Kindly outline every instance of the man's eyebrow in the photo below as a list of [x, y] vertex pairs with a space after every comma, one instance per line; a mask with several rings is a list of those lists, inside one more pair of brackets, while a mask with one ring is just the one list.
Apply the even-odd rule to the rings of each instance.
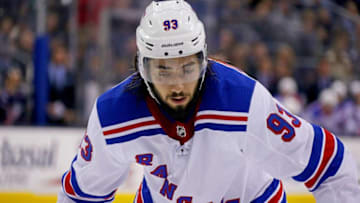
[[190, 62], [182, 66], [183, 68], [187, 68], [186, 67], [194, 65], [196, 63], [193, 61]]

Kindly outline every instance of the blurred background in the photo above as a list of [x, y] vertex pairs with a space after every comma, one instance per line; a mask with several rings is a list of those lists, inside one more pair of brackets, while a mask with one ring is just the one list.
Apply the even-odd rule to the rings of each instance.
[[[136, 51], [135, 30], [146, 6], [151, 0], [0, 0], [0, 123], [3, 136], [5, 131], [10, 134], [20, 126], [31, 132], [33, 127], [84, 128], [96, 97], [109, 88], [122, 81], [134, 71], [133, 61]], [[206, 27], [209, 56], [229, 62], [264, 84], [278, 100], [284, 104], [289, 110], [311, 122], [321, 125], [340, 136], [353, 139], [360, 136], [360, 0], [188, 0]], [[17, 146], [16, 140], [12, 145], [8, 141], [0, 143], [0, 148]], [[7, 155], [2, 149], [2, 157]]]
[[[326, 127], [339, 135], [354, 136], [360, 135], [360, 86], [359, 82], [360, 76], [360, 22], [359, 11], [360, 1], [350, 0], [189, 0], [207, 29], [209, 52], [210, 56], [228, 61], [260, 81], [282, 102], [292, 111], [311, 121]], [[134, 71], [133, 60], [136, 51], [135, 30], [148, 0], [0, 0], [0, 124], [8, 126], [18, 125], [55, 126], [84, 126], [96, 97], [102, 92], [123, 80]]]

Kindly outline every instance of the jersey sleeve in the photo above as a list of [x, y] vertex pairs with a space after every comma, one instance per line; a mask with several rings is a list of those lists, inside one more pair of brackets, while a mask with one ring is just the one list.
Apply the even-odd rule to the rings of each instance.
[[255, 87], [250, 109], [248, 127], [249, 137], [246, 142], [247, 151], [250, 155], [257, 166], [262, 167], [269, 173], [276, 178], [280, 179], [290, 177], [297, 181], [303, 182], [310, 192], [312, 192], [318, 202], [360, 202], [360, 188], [357, 182], [356, 165], [350, 154], [340, 139], [326, 129], [308, 122], [290, 112], [275, 99], [271, 95], [259, 82]]
[[99, 121], [96, 105], [95, 104], [90, 116], [86, 132], [80, 146], [77, 154], [72, 162], [69, 170], [63, 175], [62, 182], [62, 190], [59, 194], [57, 203], [80, 202], [111, 202], [113, 201], [116, 190], [127, 176], [129, 168], [129, 163], [122, 161], [121, 157], [115, 155], [106, 147]]

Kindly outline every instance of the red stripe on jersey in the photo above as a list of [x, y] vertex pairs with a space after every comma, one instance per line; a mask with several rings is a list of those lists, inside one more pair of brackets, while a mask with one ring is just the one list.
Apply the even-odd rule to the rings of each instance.
[[284, 193], [283, 188], [283, 186], [281, 180], [280, 182], [279, 180], [280, 184], [279, 188], [277, 192], [268, 202], [269, 203], [276, 203], [280, 202], [282, 195], [283, 197], [283, 191]]
[[64, 184], [64, 188], [66, 193], [71, 195], [76, 196], [76, 195], [72, 186], [70, 182], [71, 172], [72, 171], [69, 171], [66, 176], [65, 179]]
[[138, 190], [137, 198], [136, 203], [143, 203], [142, 194], [142, 184], [141, 184]]
[[247, 121], [248, 119], [248, 117], [244, 116], [230, 116], [216, 115], [212, 115], [208, 114], [210, 115], [201, 115], [196, 117], [196, 120], [205, 119], [213, 119], [222, 120], [239, 121]]
[[107, 200], [113, 197], [117, 190], [116, 188], [116, 190], [112, 192], [109, 196], [104, 199]]
[[134, 124], [127, 126], [122, 127], [110, 130], [108, 130], [103, 132], [104, 136], [107, 136], [108, 135], [122, 132], [133, 129], [140, 127], [141, 127], [149, 125], [157, 124], [157, 121], [153, 120], [151, 121], [146, 121]]
[[315, 176], [306, 182], [305, 184], [307, 188], [312, 188], [317, 181], [320, 177], [323, 171], [328, 164], [329, 161], [334, 153], [335, 145], [335, 141], [334, 137], [328, 130], [324, 129], [325, 133], [325, 140], [326, 138], [324, 149], [322, 161], [320, 162], [320, 166], [317, 171]]

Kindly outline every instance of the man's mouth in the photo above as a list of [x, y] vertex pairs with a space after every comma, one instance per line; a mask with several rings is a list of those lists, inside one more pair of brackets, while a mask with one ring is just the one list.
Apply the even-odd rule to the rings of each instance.
[[177, 104], [182, 104], [186, 99], [186, 97], [184, 96], [179, 96], [175, 97], [171, 97], [171, 101]]

